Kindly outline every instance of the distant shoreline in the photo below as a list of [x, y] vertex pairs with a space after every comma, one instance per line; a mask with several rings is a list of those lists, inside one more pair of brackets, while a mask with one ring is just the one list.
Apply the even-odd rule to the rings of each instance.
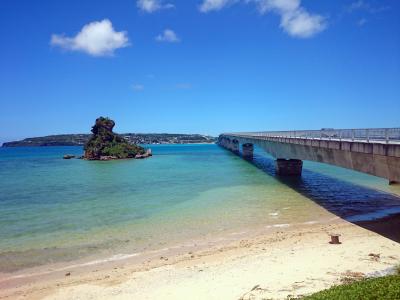
[[[165, 144], [210, 144], [216, 142], [216, 138], [211, 136], [199, 134], [179, 134], [157, 133], [141, 134], [143, 133], [124, 133], [119, 135], [125, 138], [129, 142], [133, 144], [146, 144], [150, 145]], [[88, 141], [92, 134], [62, 134], [60, 135], [54, 135], [39, 137], [34, 137], [16, 141], [4, 142], [1, 147], [5, 148], [20, 147], [35, 147], [58, 146], [83, 146]]]
[[[80, 145], [40, 145], [34, 146], [30, 145], [10, 146], [6, 146], [2, 145], [0, 148], [25, 148], [32, 147], [36, 148], [47, 147], [83, 147], [84, 145], [82, 144]], [[161, 143], [143, 144], [140, 145], [205, 145], [216, 144], [216, 142], [202, 142], [204, 143], [198, 142], [194, 142], [196, 143]]]

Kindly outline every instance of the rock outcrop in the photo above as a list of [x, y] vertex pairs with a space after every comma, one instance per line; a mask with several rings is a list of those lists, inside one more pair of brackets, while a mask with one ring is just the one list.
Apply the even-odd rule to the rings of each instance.
[[145, 149], [135, 144], [130, 144], [127, 140], [112, 131], [115, 125], [114, 121], [108, 118], [101, 117], [96, 120], [95, 124], [92, 128], [92, 135], [88, 142], [84, 146], [85, 153], [84, 154], [84, 158], [88, 160], [108, 160], [119, 159], [134, 158], [139, 155], [145, 155], [146, 151]]
[[137, 154], [135, 157], [136, 159], [140, 159], [147, 158], [151, 156], [152, 156], [152, 152], [151, 149], [147, 149], [145, 153], [143, 154]]

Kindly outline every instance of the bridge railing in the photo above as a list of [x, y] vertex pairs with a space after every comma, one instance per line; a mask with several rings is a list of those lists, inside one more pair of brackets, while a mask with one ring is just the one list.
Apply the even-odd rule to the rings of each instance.
[[276, 131], [253, 132], [225, 133], [228, 135], [234, 135], [246, 137], [281, 137], [292, 138], [313, 139], [317, 139], [345, 141], [379, 142], [388, 143], [400, 143], [400, 128], [370, 128], [366, 129], [333, 129], [311, 130]]

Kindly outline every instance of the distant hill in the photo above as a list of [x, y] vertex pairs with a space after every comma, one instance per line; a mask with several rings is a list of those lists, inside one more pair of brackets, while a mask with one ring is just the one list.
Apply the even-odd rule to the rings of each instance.
[[[134, 133], [119, 134], [133, 144], [179, 144], [202, 143], [214, 143], [217, 138], [209, 136], [197, 134], [177, 134], [155, 133], [148, 134]], [[62, 135], [55, 135], [40, 137], [27, 138], [22, 140], [3, 143], [2, 147], [27, 147], [56, 146], [83, 146], [88, 141], [92, 134], [64, 134]]]

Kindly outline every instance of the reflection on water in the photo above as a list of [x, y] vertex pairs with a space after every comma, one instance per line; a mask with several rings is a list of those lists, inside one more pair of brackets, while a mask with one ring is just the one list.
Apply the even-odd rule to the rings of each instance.
[[[276, 177], [279, 181], [331, 212], [342, 218], [352, 221], [358, 221], [384, 217], [390, 214], [400, 213], [400, 197], [393, 193], [390, 189], [387, 180], [382, 179], [352, 171], [315, 162], [304, 162], [304, 169], [301, 177]], [[259, 168], [271, 176], [275, 176], [274, 160], [263, 153], [259, 150], [252, 163]], [[344, 175], [345, 180], [340, 179], [340, 175]], [[324, 172], [326, 168], [330, 172]], [[373, 183], [368, 185], [369, 181]]]

